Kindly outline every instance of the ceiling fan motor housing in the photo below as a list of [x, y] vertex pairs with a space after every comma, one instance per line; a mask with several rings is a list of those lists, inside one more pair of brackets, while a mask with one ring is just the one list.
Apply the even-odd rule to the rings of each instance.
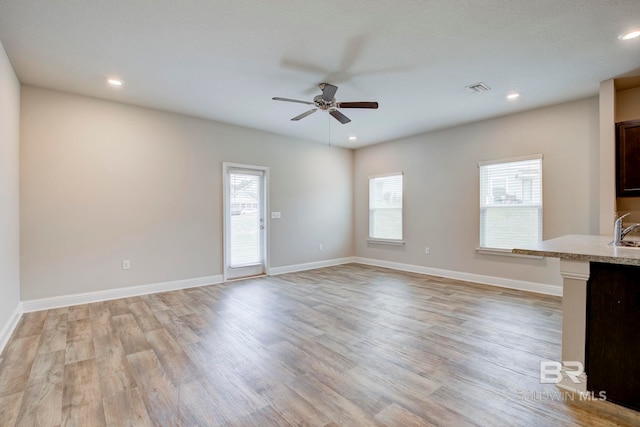
[[335, 107], [335, 98], [332, 98], [331, 101], [325, 101], [322, 96], [323, 95], [319, 95], [314, 97], [314, 102], [317, 108], [324, 110], [326, 110], [332, 107]]

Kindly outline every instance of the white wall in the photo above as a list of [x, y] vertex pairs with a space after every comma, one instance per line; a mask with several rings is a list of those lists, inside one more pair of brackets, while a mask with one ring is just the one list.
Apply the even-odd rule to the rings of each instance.
[[[599, 230], [599, 154], [598, 99], [592, 98], [470, 124], [356, 150], [354, 159], [355, 201], [355, 255], [359, 257], [516, 280], [561, 286], [557, 259], [539, 260], [479, 254], [475, 251], [479, 244], [479, 180], [477, 162], [543, 153], [543, 169], [544, 215], [543, 238], [548, 239], [568, 234], [598, 234]], [[397, 171], [404, 171], [404, 225], [406, 245], [402, 247], [368, 244], [368, 176]], [[425, 255], [425, 246], [430, 246], [431, 255]]]
[[[199, 119], [111, 102], [25, 86], [22, 90], [21, 150], [21, 249], [22, 299], [26, 300], [222, 274], [222, 162], [244, 163], [270, 167], [270, 210], [282, 212], [282, 219], [271, 221], [271, 268], [351, 256], [353, 252], [352, 218], [353, 210], [352, 151]], [[131, 259], [131, 270], [121, 270], [122, 259]], [[323, 243], [324, 251], [318, 251], [318, 243]]]
[[17, 313], [20, 301], [19, 216], [19, 125], [20, 103], [20, 85], [1, 43], [0, 45], [0, 351], [4, 345], [12, 326], [17, 317], [12, 316]]

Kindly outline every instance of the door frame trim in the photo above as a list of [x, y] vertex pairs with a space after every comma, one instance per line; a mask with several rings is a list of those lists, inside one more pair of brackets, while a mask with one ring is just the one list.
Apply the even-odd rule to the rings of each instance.
[[229, 162], [222, 162], [222, 174], [223, 218], [223, 245], [222, 252], [223, 258], [222, 262], [223, 278], [224, 282], [231, 280], [227, 276], [227, 261], [228, 259], [227, 246], [229, 238], [228, 231], [227, 198], [228, 171], [231, 169], [242, 169], [262, 171], [264, 175], [263, 189], [264, 191], [264, 204], [263, 208], [264, 219], [263, 223], [265, 228], [264, 232], [263, 253], [265, 274], [270, 276], [270, 258], [269, 254], [270, 244], [270, 229], [269, 214], [270, 210], [269, 205], [269, 167]]

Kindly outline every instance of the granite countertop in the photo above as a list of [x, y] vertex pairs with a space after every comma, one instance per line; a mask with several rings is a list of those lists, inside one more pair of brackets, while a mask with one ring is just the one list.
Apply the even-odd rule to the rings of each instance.
[[616, 247], [607, 246], [612, 241], [612, 237], [606, 236], [576, 235], [567, 235], [557, 238], [543, 241], [527, 247], [513, 249], [513, 253], [517, 254], [553, 257], [567, 260], [608, 263], [613, 264], [640, 265], [640, 248]]

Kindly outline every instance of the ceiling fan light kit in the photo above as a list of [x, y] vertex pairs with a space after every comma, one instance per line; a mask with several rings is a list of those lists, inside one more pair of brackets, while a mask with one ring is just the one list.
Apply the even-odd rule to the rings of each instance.
[[342, 108], [378, 109], [378, 102], [336, 102], [335, 97], [338, 87], [327, 83], [321, 83], [319, 87], [323, 94], [315, 96], [312, 102], [280, 97], [274, 97], [271, 99], [278, 101], [291, 102], [305, 104], [314, 106], [315, 107], [291, 119], [293, 121], [298, 121], [312, 114], [318, 110], [328, 111], [330, 115], [343, 124], [349, 123], [351, 120], [337, 109]]

